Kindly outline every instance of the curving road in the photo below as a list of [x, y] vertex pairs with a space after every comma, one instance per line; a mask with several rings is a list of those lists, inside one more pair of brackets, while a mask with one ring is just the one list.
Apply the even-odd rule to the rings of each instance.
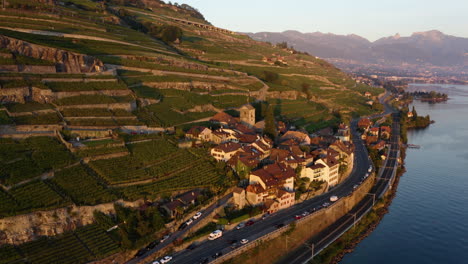
[[[251, 241], [275, 230], [277, 224], [281, 223], [286, 225], [294, 221], [293, 216], [308, 211], [319, 208], [323, 203], [329, 201], [330, 196], [335, 195], [339, 197], [343, 197], [349, 195], [353, 190], [353, 186], [362, 182], [362, 177], [366, 174], [371, 162], [368, 157], [367, 149], [365, 147], [357, 132], [357, 120], [354, 120], [351, 125], [351, 131], [353, 131], [355, 148], [354, 156], [354, 165], [353, 170], [348, 178], [338, 186], [327, 193], [289, 208], [281, 211], [263, 220], [257, 221], [254, 225], [245, 227], [239, 230], [226, 231], [221, 238], [213, 241], [205, 241], [198, 247], [193, 250], [185, 250], [178, 252], [174, 255], [173, 263], [188, 264], [197, 263], [203, 259], [207, 258], [211, 261], [213, 255], [219, 252], [225, 254], [231, 251], [230, 244], [230, 240], [240, 240], [245, 238]], [[378, 184], [380, 186], [380, 180]]]
[[[368, 156], [367, 150], [357, 131], [357, 124], [358, 120], [354, 120], [351, 124], [351, 131], [353, 134], [353, 141], [355, 145], [353, 170], [348, 178], [339, 185], [333, 188], [327, 193], [301, 203], [276, 213], [266, 219], [257, 221], [254, 225], [247, 226], [239, 230], [232, 230], [224, 232], [222, 237], [213, 241], [204, 241], [196, 248], [192, 250], [184, 250], [174, 253], [171, 263], [190, 264], [198, 263], [205, 259], [210, 261], [214, 260], [213, 255], [220, 252], [225, 254], [233, 250], [230, 246], [230, 241], [235, 240], [239, 241], [244, 238], [252, 241], [264, 235], [276, 230], [276, 224], [282, 224], [287, 225], [294, 221], [293, 215], [301, 214], [305, 211], [310, 211], [320, 208], [323, 203], [329, 201], [330, 196], [335, 195], [339, 197], [343, 197], [349, 195], [353, 190], [353, 186], [361, 183], [363, 177], [368, 171], [369, 166], [372, 164]], [[374, 196], [368, 195], [359, 204], [352, 209], [349, 214], [340, 219], [313, 238], [309, 244], [293, 252], [296, 257], [294, 260], [290, 259], [282, 263], [302, 263], [306, 262], [310, 259], [312, 254], [310, 248], [313, 244], [315, 249], [314, 255], [332, 242], [335, 238], [334, 234], [339, 234], [350, 227], [348, 225], [363, 216], [372, 206], [375, 200]], [[396, 162], [399, 134], [398, 119], [394, 118], [393, 131], [392, 136], [390, 153], [387, 166], [381, 177], [377, 179], [371, 193], [379, 197], [387, 189], [388, 181], [394, 171], [386, 169]], [[391, 107], [385, 104], [385, 112], [381, 114], [372, 116], [370, 118], [380, 117], [391, 113]], [[388, 93], [380, 100], [383, 102], [387, 99]]]

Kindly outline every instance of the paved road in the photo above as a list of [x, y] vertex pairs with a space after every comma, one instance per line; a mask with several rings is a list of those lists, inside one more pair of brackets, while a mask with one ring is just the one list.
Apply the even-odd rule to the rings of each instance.
[[287, 257], [276, 263], [279, 264], [299, 264], [306, 263], [312, 259], [312, 255], [315, 256], [330, 244], [338, 237], [354, 225], [356, 221], [365, 215], [373, 206], [375, 200], [383, 196], [389, 186], [389, 182], [394, 172], [395, 166], [397, 162], [399, 147], [400, 128], [399, 123], [399, 116], [394, 113], [393, 118], [394, 122], [392, 126], [392, 137], [390, 141], [390, 146], [389, 157], [385, 167], [380, 177], [376, 179], [376, 181], [370, 192], [371, 195], [366, 197], [351, 210], [348, 214], [344, 216], [312, 238], [307, 241], [304, 245], [289, 253]]
[[[213, 255], [219, 252], [225, 254], [232, 250], [229, 242], [233, 240], [240, 240], [245, 238], [251, 241], [256, 239], [266, 234], [276, 230], [276, 225], [281, 223], [286, 225], [294, 221], [293, 215], [301, 214], [305, 211], [310, 211], [321, 206], [324, 202], [328, 202], [330, 197], [334, 195], [341, 197], [349, 195], [353, 190], [353, 186], [360, 183], [363, 177], [367, 172], [371, 162], [368, 156], [367, 150], [357, 131], [357, 124], [358, 120], [354, 120], [351, 124], [351, 130], [354, 136], [353, 141], [355, 145], [354, 160], [353, 170], [348, 178], [338, 186], [332, 189], [327, 193], [296, 205], [281, 211], [263, 220], [257, 221], [254, 225], [245, 227], [239, 230], [233, 230], [224, 232], [222, 237], [213, 241], [205, 241], [196, 248], [192, 250], [184, 250], [177, 252], [173, 255], [174, 259], [170, 263], [191, 264], [198, 263], [203, 259], [207, 258], [211, 261]], [[386, 182], [382, 180], [378, 180], [376, 186], [377, 190], [384, 188]], [[364, 205], [374, 202], [372, 196], [369, 196], [360, 203]], [[339, 221], [330, 227], [335, 229], [342, 224]], [[363, 213], [362, 209], [350, 212], [352, 214], [359, 214]], [[383, 114], [372, 116], [371, 118], [388, 114], [389, 112]], [[383, 101], [388, 95], [382, 97]]]
[[[313, 209], [317, 208], [325, 202], [329, 200], [329, 196], [336, 195], [339, 197], [344, 197], [351, 193], [355, 184], [359, 184], [362, 180], [363, 175], [365, 175], [371, 163], [370, 162], [367, 151], [362, 141], [356, 133], [354, 141], [355, 146], [355, 154], [353, 171], [350, 175], [344, 182], [327, 193], [289, 208], [281, 211], [263, 220], [256, 222], [254, 225], [245, 227], [239, 230], [226, 231], [221, 238], [213, 241], [205, 241], [200, 246], [193, 250], [185, 250], [178, 252], [174, 255], [173, 263], [185, 263], [189, 264], [198, 263], [201, 259], [208, 258], [212, 260], [211, 256], [218, 252], [225, 254], [232, 250], [228, 241], [235, 240], [240, 240], [245, 238], [251, 241], [275, 230], [275, 225], [281, 223], [288, 224], [294, 221], [293, 216]], [[357, 121], [354, 121], [351, 125], [352, 131], [356, 131]]]
[[[141, 256], [140, 257], [136, 257], [125, 263], [130, 264], [134, 264], [142, 262], [143, 259], [160, 250], [168, 246], [175, 240], [179, 238], [181, 238], [190, 230], [187, 228], [183, 229], [185, 230], [180, 230], [173, 233], [171, 235], [167, 240], [162, 243], [159, 244], [154, 248], [150, 250]], [[220, 199], [215, 203], [203, 210], [203, 215], [192, 223], [192, 226], [197, 224], [207, 216], [211, 214], [216, 208], [220, 206], [224, 206], [227, 202], [232, 196], [232, 193], [229, 193], [229, 194]]]

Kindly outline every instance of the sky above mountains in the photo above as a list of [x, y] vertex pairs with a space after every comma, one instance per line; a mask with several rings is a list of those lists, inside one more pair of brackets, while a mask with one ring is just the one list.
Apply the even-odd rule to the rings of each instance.
[[356, 34], [373, 41], [385, 36], [393, 35], [397, 33], [403, 36], [409, 36], [414, 32], [425, 31], [434, 29], [439, 30], [447, 34], [463, 37], [468, 37], [468, 0], [382, 0], [378, 1], [368, 0], [336, 0], [332, 1], [300, 0], [281, 1], [277, 0], [238, 0], [234, 1], [218, 0], [182, 0], [179, 4], [186, 3], [200, 10], [207, 20], [219, 27], [241, 32], [259, 32], [263, 31], [278, 32], [286, 30], [297, 30], [303, 32], [329, 32], [337, 34]]

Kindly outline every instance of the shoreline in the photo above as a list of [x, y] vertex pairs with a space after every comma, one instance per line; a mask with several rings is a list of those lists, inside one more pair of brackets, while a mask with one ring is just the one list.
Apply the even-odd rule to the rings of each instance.
[[[320, 254], [316, 258], [318, 262], [314, 260], [308, 263], [324, 263], [320, 260], [330, 258], [332, 259], [327, 264], [337, 264], [348, 254], [353, 252], [357, 246], [377, 228], [381, 221], [384, 217], [389, 211], [389, 207], [396, 196], [398, 184], [401, 176], [403, 176], [406, 171], [405, 167], [402, 166], [396, 176], [395, 181], [392, 185], [392, 191], [386, 195], [384, 201], [377, 203], [369, 214], [362, 220], [357, 224], [355, 228], [364, 228], [364, 230], [354, 237], [344, 245], [344, 248], [340, 249], [329, 256], [329, 252], [335, 250], [339, 246], [338, 244], [342, 243], [343, 237], [347, 235], [347, 233], [352, 232], [352, 230], [349, 231], [336, 241]], [[371, 213], [375, 213], [378, 218], [374, 220], [369, 224], [362, 224], [367, 221], [370, 217]], [[364, 227], [363, 225], [368, 225]]]
[[[391, 191], [378, 201], [370, 212], [352, 229], [348, 231], [323, 251], [313, 260], [308, 262], [311, 264], [318, 264], [322, 263], [333, 264], [337, 264], [348, 254], [353, 252], [358, 245], [376, 229], [384, 217], [389, 212], [389, 208], [396, 196], [397, 191], [400, 179], [400, 177], [404, 175], [406, 171], [405, 165], [406, 151], [407, 147], [401, 146], [401, 156], [402, 164], [398, 168], [394, 183], [392, 185]], [[353, 230], [363, 229], [357, 234], [352, 234]], [[348, 242], [343, 240], [348, 239]], [[347, 235], [351, 237], [346, 238]], [[366, 222], [370, 221], [370, 223]]]

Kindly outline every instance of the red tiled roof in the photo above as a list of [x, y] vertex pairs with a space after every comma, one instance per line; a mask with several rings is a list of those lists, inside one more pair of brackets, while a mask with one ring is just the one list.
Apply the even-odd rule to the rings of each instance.
[[246, 189], [246, 192], [249, 192], [259, 194], [265, 192], [265, 189], [261, 186], [263, 185], [257, 184], [250, 184], [252, 185], [248, 185]]
[[222, 123], [229, 123], [233, 121], [233, 117], [230, 115], [224, 112], [220, 112], [216, 114], [209, 120], [212, 121], [216, 121]]
[[252, 172], [253, 175], [260, 177], [264, 183], [268, 186], [272, 186], [280, 184], [285, 180], [292, 177], [295, 177], [295, 173], [293, 169], [291, 167], [277, 163], [267, 165], [260, 169]]
[[225, 152], [225, 153], [229, 153], [240, 149], [241, 147], [242, 146], [238, 143], [230, 142], [222, 144], [221, 144], [214, 148], [214, 149]]

